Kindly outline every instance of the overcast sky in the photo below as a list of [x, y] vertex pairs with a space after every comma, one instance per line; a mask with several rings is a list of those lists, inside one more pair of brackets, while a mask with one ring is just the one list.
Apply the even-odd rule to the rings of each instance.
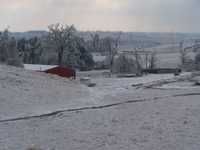
[[200, 32], [200, 0], [0, 0], [0, 31], [10, 25], [10, 31], [40, 30], [47, 29], [47, 25], [59, 22], [63, 24], [73, 24], [80, 30], [104, 30], [139, 31], [176, 32]]

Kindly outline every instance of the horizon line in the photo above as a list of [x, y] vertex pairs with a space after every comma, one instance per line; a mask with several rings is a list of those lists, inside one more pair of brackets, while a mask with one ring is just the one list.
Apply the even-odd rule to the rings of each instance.
[[[169, 32], [171, 31], [133, 31], [129, 30], [131, 31], [116, 30], [76, 30], [79, 32], [102, 32], [107, 33], [105, 32], [110, 33], [121, 33], [119, 32], [124, 33], [156, 33], [171, 34], [200, 34], [200, 32], [190, 32], [176, 31], [178, 32], [173, 31]], [[48, 32], [48, 30], [43, 29], [45, 30], [39, 29], [40, 30], [34, 29], [33, 30], [17, 31], [9, 31], [12, 33], [20, 33], [35, 32]], [[0, 30], [1, 33], [3, 30]]]

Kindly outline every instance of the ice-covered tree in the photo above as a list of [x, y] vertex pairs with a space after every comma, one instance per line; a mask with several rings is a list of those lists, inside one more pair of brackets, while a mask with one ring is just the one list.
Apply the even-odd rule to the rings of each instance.
[[19, 67], [22, 67], [23, 66], [21, 61], [19, 57], [19, 53], [17, 49], [17, 42], [15, 38], [14, 37], [10, 37], [9, 34], [9, 32], [7, 28], [3, 33], [0, 34], [0, 61], [4, 63], [8, 63], [6, 64], [15, 66]]
[[49, 33], [47, 37], [47, 41], [49, 46], [56, 51], [57, 55], [58, 63], [58, 65], [63, 65], [63, 58], [65, 51], [69, 50], [69, 46], [71, 43], [73, 39], [75, 34], [76, 34], [76, 30], [74, 26], [73, 25], [69, 26], [64, 26], [58, 23], [59, 24], [54, 24], [49, 26]]
[[184, 66], [189, 58], [188, 55], [189, 51], [187, 50], [191, 48], [189, 47], [184, 48], [184, 42], [180, 42], [180, 47], [179, 45], [180, 49], [179, 53], [180, 52], [181, 65]]
[[93, 52], [101, 52], [102, 51], [101, 46], [101, 40], [99, 34], [95, 33], [96, 34], [91, 34], [91, 41], [90, 50]]
[[88, 70], [93, 68], [94, 66], [94, 62], [92, 54], [87, 50], [86, 43], [83, 38], [77, 37], [76, 40], [76, 46], [79, 52], [79, 56], [78, 63], [81, 70]]
[[155, 51], [150, 55], [149, 64], [149, 68], [151, 69], [155, 69], [156, 68], [157, 58], [157, 52]]
[[0, 61], [2, 62], [6, 62], [8, 55], [7, 57], [7, 52], [9, 37], [9, 33], [8, 29], [6, 29], [2, 32], [0, 32]]
[[40, 62], [40, 58], [42, 54], [43, 49], [41, 39], [37, 37], [35, 37], [28, 39], [23, 39], [25, 38], [18, 40], [18, 42], [17, 47], [20, 53], [20, 55], [22, 58], [24, 63], [36, 64]]

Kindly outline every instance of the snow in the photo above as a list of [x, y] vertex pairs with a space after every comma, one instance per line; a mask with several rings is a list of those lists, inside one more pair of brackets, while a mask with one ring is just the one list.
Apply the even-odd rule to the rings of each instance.
[[43, 71], [57, 67], [56, 65], [47, 65], [33, 64], [24, 64], [24, 68], [27, 70], [38, 71]]
[[[0, 89], [1, 93], [0, 98], [0, 118], [1, 120], [5, 119], [28, 116], [37, 115], [53, 112], [59, 110], [77, 108], [87, 106], [101, 105], [108, 104], [113, 102], [117, 102], [119, 98], [127, 96], [133, 97], [137, 95], [134, 87], [132, 87], [132, 84], [142, 84], [147, 83], [174, 78], [173, 74], [157, 75], [150, 75], [142, 77], [134, 78], [107, 78], [101, 77], [91, 78], [91, 83], [96, 83], [96, 87], [90, 88], [80, 83], [79, 78], [75, 81], [70, 81], [70, 80], [53, 75], [51, 75], [39, 72], [34, 72], [16, 68], [12, 67], [2, 66], [0, 64]], [[95, 76], [101, 72], [94, 71]], [[85, 72], [81, 74], [86, 75]], [[77, 74], [81, 77], [80, 73]]]
[[0, 142], [1, 147], [11, 150], [21, 150], [33, 144], [44, 149], [69, 150], [78, 150], [76, 149], [87, 150], [92, 149], [99, 150], [128, 150], [132, 149], [137, 150], [150, 150], [148, 149], [157, 150], [169, 150], [173, 149], [180, 150], [186, 150], [190, 149], [195, 150], [199, 150], [200, 144], [199, 145], [200, 135], [199, 125], [200, 117], [199, 119], [200, 110], [199, 108], [200, 104], [199, 97], [192, 96], [189, 101], [187, 97], [173, 98], [166, 98], [161, 101], [126, 104], [110, 108], [95, 110], [89, 110], [76, 112], [64, 113], [59, 115], [41, 119], [32, 119], [25, 121], [11, 122], [0, 124], [1, 144]]
[[[94, 97], [94, 99], [100, 101], [101, 103], [102, 99], [103, 99], [108, 96], [114, 96], [118, 97], [119, 94], [124, 93], [121, 95], [130, 95], [131, 92], [132, 94], [134, 90], [135, 93], [135, 88], [131, 85], [139, 85], [141, 84], [146, 85], [154, 83], [171, 79], [176, 79], [173, 74], [149, 74], [151, 75], [141, 77], [129, 78], [119, 78], [115, 77], [111, 78], [93, 78], [92, 82], [96, 83], [96, 85], [94, 88], [90, 89], [91, 91], [91, 97]], [[183, 76], [188, 76], [191, 74], [189, 73], [184, 73], [179, 77], [177, 78], [181, 78]]]
[[76, 82], [78, 81], [71, 81], [65, 78], [62, 78], [55, 75], [51, 75], [39, 72], [25, 70], [12, 67], [2, 66], [0, 64], [0, 119], [5, 119], [19, 117], [34, 115], [51, 112], [56, 110], [65, 109], [73, 107], [80, 107], [92, 102], [88, 100], [89, 93], [86, 87]]
[[101, 53], [92, 53], [93, 59], [95, 62], [102, 62], [106, 60], [106, 56], [102, 56]]
[[[0, 149], [11, 150], [19, 150], [24, 149], [33, 144], [37, 145], [45, 150], [49, 149], [62, 150], [75, 150], [79, 149], [84, 150], [108, 150], [128, 150], [132, 149], [137, 150], [167, 150], [171, 149], [182, 150], [199, 150], [200, 130], [199, 121], [200, 123], [200, 100], [199, 102], [200, 87], [190, 88], [191, 82], [183, 81], [172, 83], [165, 85], [165, 90], [149, 88], [148, 89], [142, 88], [137, 89], [131, 85], [136, 84], [148, 84], [190, 76], [190, 73], [186, 73], [179, 77], [175, 77], [171, 74], [151, 75], [134, 78], [106, 78], [100, 75], [103, 71], [97, 71], [78, 73], [79, 77], [75, 81], [44, 73], [0, 65]], [[98, 86], [90, 88], [80, 83], [79, 78], [95, 73], [89, 77]], [[59, 110], [72, 110], [53, 115], [33, 118], [31, 116], [51, 113]], [[23, 119], [9, 122], [4, 120], [23, 117], [30, 116], [30, 119]], [[189, 87], [175, 90], [170, 87]], [[191, 93], [198, 93], [195, 95], [186, 95]], [[77, 108], [85, 108], [83, 109], [73, 110]], [[111, 106], [108, 104], [119, 104]], [[108, 105], [110, 107], [101, 107]]]
[[155, 88], [160, 89], [171, 90], [169, 89], [173, 90], [188, 89], [198, 89], [199, 87], [198, 86], [194, 86], [194, 82], [188, 82], [190, 81], [186, 82], [178, 82], [167, 84], [165, 84], [161, 86], [156, 86]]

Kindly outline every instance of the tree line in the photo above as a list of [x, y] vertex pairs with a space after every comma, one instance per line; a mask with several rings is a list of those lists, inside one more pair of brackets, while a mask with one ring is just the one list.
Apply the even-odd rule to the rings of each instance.
[[[134, 62], [131, 57], [126, 57], [124, 53], [121, 55], [118, 53], [121, 35], [120, 31], [115, 38], [107, 37], [100, 37], [100, 35], [96, 33], [90, 35], [90, 39], [85, 40], [79, 33], [74, 26], [63, 25], [58, 23], [48, 26], [48, 32], [44, 36], [38, 37], [25, 38], [17, 39], [11, 36], [11, 34], [7, 28], [2, 32], [0, 32], [0, 63], [6, 63], [12, 65], [19, 66], [23, 66], [23, 63], [30, 64], [39, 64], [56, 65], [69, 67], [82, 70], [89, 70], [94, 68], [95, 64], [93, 59], [92, 52], [96, 52], [103, 53], [108, 57], [107, 69], [110, 68], [113, 73], [113, 64], [117, 61], [115, 60], [119, 58], [117, 67], [121, 69], [117, 70], [125, 70], [125, 72], [132, 69], [134, 63], [138, 69], [142, 68], [141, 63], [141, 57], [135, 49]], [[184, 47], [183, 43], [184, 42], [180, 43], [181, 64], [186, 64], [190, 61], [188, 57], [188, 53], [190, 49], [200, 49], [200, 42], [196, 42], [192, 47]], [[150, 56], [146, 55], [145, 60], [146, 68], [156, 68], [156, 53], [152, 53]], [[198, 64], [200, 63], [200, 53], [198, 52], [195, 59], [195, 63]]]
[[[92, 45], [92, 40], [86, 41], [78, 35], [78, 31], [76, 29], [73, 25], [69, 26], [65, 26], [60, 24], [53, 24], [48, 27], [48, 34], [41, 37], [33, 37], [29, 39], [24, 38], [18, 39], [12, 37], [10, 33], [7, 29], [0, 33], [0, 63], [7, 63], [12, 60], [16, 59], [19, 64], [21, 59], [21, 63], [33, 64], [56, 64], [60, 66], [65, 66], [74, 68], [82, 70], [88, 70], [94, 68], [94, 61], [91, 53]], [[16, 63], [15, 66], [22, 66]]]
[[110, 60], [110, 66], [112, 66], [114, 53], [115, 53], [119, 43], [121, 32], [116, 39], [109, 37], [102, 38], [97, 34], [91, 34], [90, 39], [86, 40], [78, 34], [77, 29], [72, 25], [70, 26], [57, 23], [58, 24], [48, 25], [48, 34], [40, 37], [23, 38], [17, 39], [11, 36], [11, 34], [7, 28], [2, 32], [0, 32], [0, 62], [4, 63], [8, 63], [11, 59], [17, 61], [12, 65], [18, 66], [22, 66], [23, 63], [30, 64], [41, 64], [54, 65], [65, 66], [82, 70], [89, 70], [93, 68], [95, 64], [92, 56], [92, 52], [98, 52], [105, 53], [109, 56]]
[[[48, 34], [41, 37], [37, 37], [16, 39], [12, 37], [10, 33], [7, 29], [0, 33], [0, 62], [11, 64], [17, 66], [22, 66], [23, 63], [28, 64], [41, 64], [54, 65], [65, 66], [77, 69], [84, 70], [89, 70], [94, 68], [95, 64], [92, 56], [92, 52], [97, 52], [104, 53], [108, 58], [107, 69], [110, 68], [113, 73], [113, 67], [115, 60], [118, 55], [119, 43], [120, 45], [121, 32], [119, 32], [116, 38], [106, 37], [101, 38], [97, 33], [90, 35], [90, 39], [86, 40], [78, 34], [77, 30], [72, 24], [71, 26], [65, 25], [65, 26], [58, 23], [48, 26]], [[133, 65], [123, 64], [129, 60], [124, 60], [125, 57], [121, 57], [124, 59], [119, 59], [121, 64], [116, 67], [123, 66], [126, 68], [131, 68]], [[139, 57], [140, 56], [136, 55], [136, 62], [139, 63]], [[136, 65], [140, 67], [140, 64]]]

